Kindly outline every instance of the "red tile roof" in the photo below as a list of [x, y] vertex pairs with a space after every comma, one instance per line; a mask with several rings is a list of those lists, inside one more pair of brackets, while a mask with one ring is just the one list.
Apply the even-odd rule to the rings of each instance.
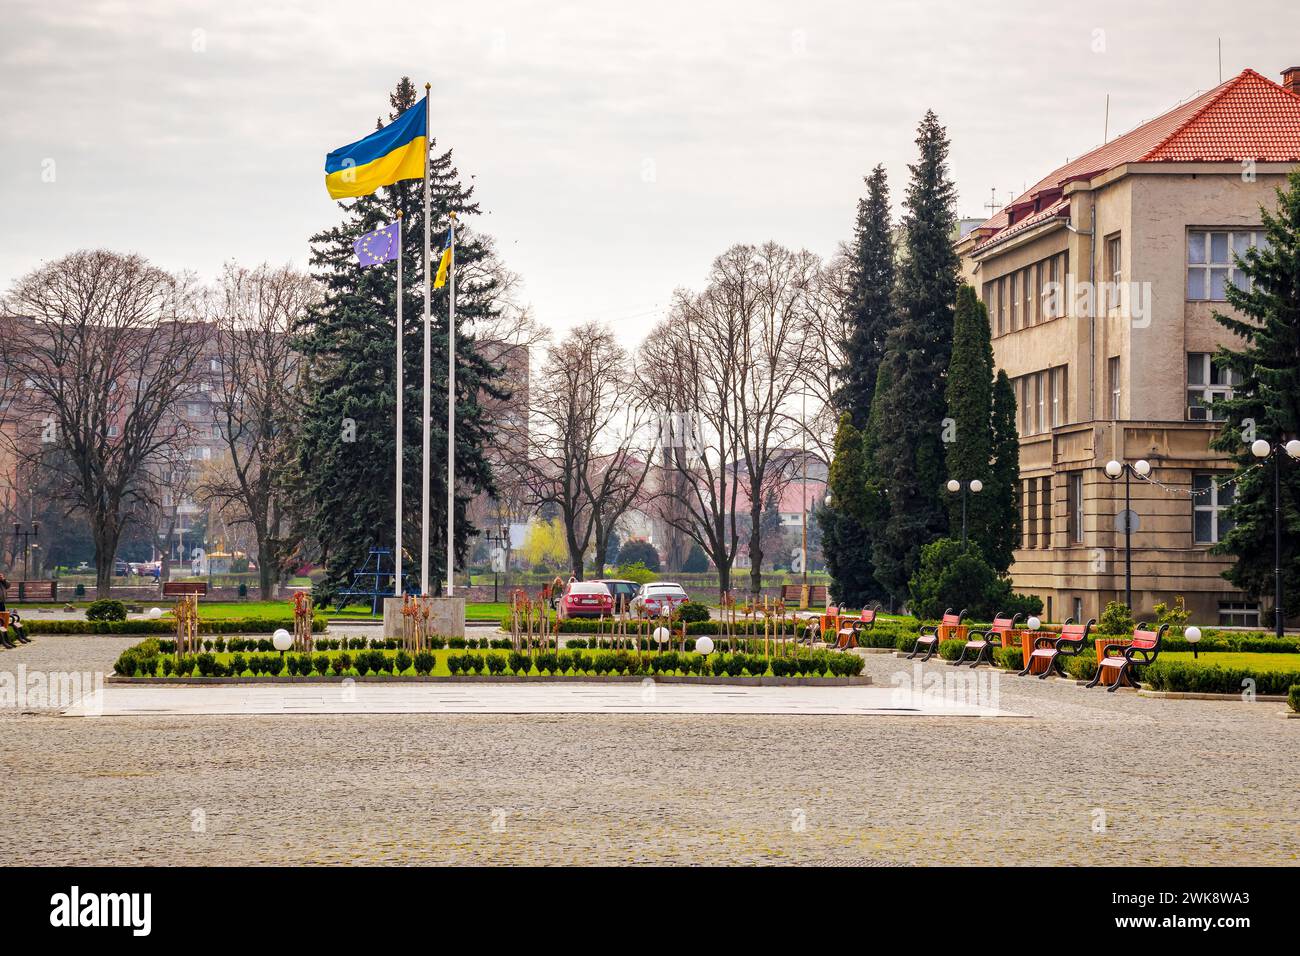
[[1160, 162], [1237, 162], [1248, 160], [1267, 162], [1300, 162], [1300, 97], [1248, 68], [1239, 75], [1053, 171], [978, 228], [995, 230], [995, 234], [976, 245], [975, 252], [988, 247], [1062, 212], [1060, 201], [1008, 227], [1010, 207], [1032, 202], [1039, 194], [1056, 189], [1073, 179], [1086, 179], [1125, 163]]

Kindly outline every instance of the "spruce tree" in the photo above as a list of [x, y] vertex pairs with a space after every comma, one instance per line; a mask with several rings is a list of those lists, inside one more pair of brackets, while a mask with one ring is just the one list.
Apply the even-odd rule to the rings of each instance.
[[837, 395], [837, 406], [852, 416], [854, 426], [860, 430], [866, 427], [880, 363], [884, 353], [886, 338], [895, 318], [892, 301], [895, 274], [894, 251], [887, 179], [884, 167], [879, 164], [866, 179], [867, 195], [859, 201], [848, 290], [845, 305], [846, 340], [843, 346], [845, 365], [841, 373], [842, 384]]
[[1019, 443], [1015, 389], [1005, 370], [999, 370], [993, 387], [992, 404], [992, 457], [983, 497], [988, 508], [987, 523], [981, 542], [985, 557], [997, 572], [1004, 575], [1013, 563], [1015, 550], [1019, 545], [1021, 533], [1021, 517], [1017, 498], [1019, 485]]
[[[946, 466], [949, 477], [965, 483], [977, 479], [987, 486], [990, 479], [989, 468], [992, 455], [992, 412], [993, 358], [987, 312], [971, 287], [963, 283], [958, 290], [954, 315], [952, 351], [945, 387], [947, 414], [952, 421], [951, 429], [946, 429]], [[966, 494], [968, 538], [983, 547], [988, 536], [991, 510], [988, 499], [981, 493]], [[962, 522], [962, 496], [961, 492], [949, 495], [950, 525], [956, 533]]]
[[1240, 380], [1231, 398], [1211, 403], [1214, 411], [1224, 416], [1224, 424], [1211, 446], [1230, 455], [1237, 467], [1234, 502], [1227, 511], [1233, 526], [1214, 550], [1237, 560], [1223, 576], [1254, 599], [1272, 595], [1274, 587], [1274, 468], [1280, 467], [1282, 541], [1283, 611], [1288, 617], [1300, 613], [1300, 465], [1280, 450], [1261, 468], [1249, 449], [1253, 440], [1262, 438], [1276, 446], [1300, 435], [1300, 170], [1290, 172], [1285, 189], [1277, 189], [1277, 209], [1260, 208], [1267, 243], [1247, 251], [1236, 264], [1250, 281], [1227, 286], [1227, 302], [1241, 317], [1215, 312], [1216, 320], [1243, 340], [1241, 349], [1222, 347], [1214, 358], [1218, 366], [1236, 373]]
[[822, 552], [827, 569], [832, 577], [831, 592], [836, 603], [850, 607], [864, 607], [877, 591], [872, 568], [870, 542], [864, 522], [869, 508], [862, 434], [854, 427], [851, 414], [846, 411], [841, 415], [834, 442], [834, 455], [829, 471], [830, 504], [817, 509], [814, 513], [822, 535]]
[[[403, 216], [404, 314], [404, 573], [418, 573], [421, 492], [423, 301], [423, 183], [409, 179], [367, 196], [340, 202], [344, 222], [311, 237], [313, 271], [324, 290], [323, 300], [296, 329], [296, 341], [306, 360], [307, 395], [298, 457], [311, 533], [319, 543], [328, 571], [321, 590], [325, 601], [361, 566], [371, 546], [393, 546], [395, 463], [395, 264], [359, 268], [352, 245], [363, 234]], [[482, 358], [466, 326], [493, 313], [497, 280], [473, 265], [486, 257], [488, 240], [465, 226], [457, 228], [456, 552], [462, 560], [472, 529], [463, 512], [473, 495], [493, 488], [490, 467], [482, 452], [491, 438], [479, 396], [508, 397], [495, 383], [500, 371]], [[448, 286], [432, 292], [431, 499], [430, 589], [445, 579]], [[463, 225], [480, 212], [471, 187], [463, 187], [449, 150], [430, 155], [431, 213], [434, 227], [432, 273], [436, 268], [452, 211]], [[391, 111], [379, 128], [415, 104], [420, 96], [409, 78], [403, 77], [389, 99]]]
[[957, 291], [959, 262], [952, 243], [956, 227], [954, 186], [948, 176], [946, 133], [931, 110], [926, 113], [918, 131], [919, 162], [912, 167], [906, 202], [904, 255], [895, 290], [896, 323], [888, 335], [882, 373], [887, 366], [891, 384], [887, 395], [876, 392], [872, 404], [880, 403], [873, 468], [887, 492], [887, 515], [872, 539], [877, 578], [897, 599], [906, 600], [908, 582], [919, 563], [921, 547], [947, 532], [946, 471], [942, 436], [945, 413], [944, 381], [951, 357], [954, 305]]

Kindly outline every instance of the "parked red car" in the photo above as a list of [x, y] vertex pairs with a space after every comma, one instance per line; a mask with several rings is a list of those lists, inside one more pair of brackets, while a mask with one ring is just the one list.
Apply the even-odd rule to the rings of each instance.
[[558, 604], [558, 612], [561, 619], [584, 617], [612, 616], [614, 605], [613, 597], [604, 583], [569, 581]]

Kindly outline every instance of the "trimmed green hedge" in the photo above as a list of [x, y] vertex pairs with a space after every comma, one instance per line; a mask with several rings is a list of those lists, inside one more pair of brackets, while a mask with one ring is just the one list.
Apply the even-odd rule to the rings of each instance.
[[1300, 684], [1300, 666], [1294, 671], [1266, 671], [1217, 665], [1205, 666], [1191, 662], [1159, 660], [1140, 669], [1138, 678], [1154, 690], [1174, 692], [1240, 694], [1244, 691], [1243, 681], [1253, 680], [1256, 694], [1287, 695], [1293, 685]]
[[[1289, 638], [1277, 639], [1275, 635], [1263, 633], [1242, 633], [1206, 631], [1196, 647], [1201, 652], [1300, 653], [1300, 638]], [[1167, 633], [1162, 643], [1162, 649], [1170, 651], [1193, 651], [1193, 644], [1180, 634], [1175, 636]]]
[[1289, 688], [1288, 695], [1288, 704], [1291, 710], [1295, 712], [1300, 712], [1300, 684], [1294, 684]]
[[946, 640], [940, 642], [938, 650], [939, 655], [943, 660], [950, 661], [954, 661], [961, 657], [965, 647], [966, 641], [962, 640]]
[[[44, 620], [29, 616], [23, 622], [29, 634], [139, 634], [174, 635], [176, 631], [175, 622], [169, 619], [146, 619], [119, 621]], [[293, 631], [294, 619], [252, 618], [199, 620], [200, 634], [242, 634], [271, 633], [281, 628]], [[321, 633], [327, 629], [327, 618], [323, 615], [315, 615], [313, 626], [314, 632]]]

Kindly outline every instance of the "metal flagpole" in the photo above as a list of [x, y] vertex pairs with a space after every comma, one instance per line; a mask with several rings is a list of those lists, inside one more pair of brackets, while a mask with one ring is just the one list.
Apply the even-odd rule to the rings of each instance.
[[396, 346], [395, 369], [396, 391], [396, 468], [395, 491], [395, 538], [394, 561], [395, 572], [394, 595], [401, 598], [403, 592], [402, 563], [403, 493], [403, 407], [404, 403], [403, 294], [403, 214], [400, 209], [397, 214], [397, 247], [398, 251], [396, 289]]
[[422, 505], [421, 530], [421, 594], [429, 595], [430, 517], [430, 463], [431, 375], [431, 301], [432, 293], [431, 248], [430, 176], [428, 148], [431, 128], [430, 101], [431, 84], [426, 83], [426, 150], [423, 194], [424, 204], [424, 338], [423, 371], [424, 382], [423, 403]]
[[456, 216], [453, 211], [450, 215], [449, 308], [448, 423], [447, 506], [447, 563], [446, 592], [448, 597], [453, 594], [454, 556], [455, 452], [455, 367], [456, 345], [455, 292], [455, 234]]

